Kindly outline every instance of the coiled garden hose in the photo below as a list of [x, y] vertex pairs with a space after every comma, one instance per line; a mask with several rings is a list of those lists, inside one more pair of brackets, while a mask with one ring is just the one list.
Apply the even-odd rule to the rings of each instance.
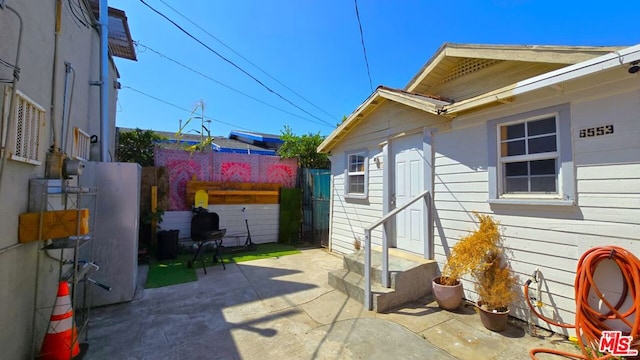
[[[605, 359], [614, 358], [613, 354], [599, 354], [598, 350], [602, 331], [613, 330], [605, 321], [610, 320], [619, 320], [629, 327], [630, 331], [623, 334], [632, 337], [631, 347], [637, 350], [639, 346], [638, 335], [640, 324], [640, 260], [634, 255], [621, 247], [613, 246], [602, 246], [590, 249], [584, 253], [578, 262], [575, 284], [576, 314], [575, 325], [561, 324], [546, 317], [536, 310], [529, 298], [529, 286], [533, 280], [528, 280], [524, 286], [524, 294], [527, 304], [532, 312], [541, 319], [550, 324], [564, 328], [574, 328], [579, 346], [583, 354], [574, 354], [559, 350], [536, 348], [529, 351], [531, 359], [536, 360], [536, 353], [546, 353], [578, 359]], [[624, 279], [622, 292], [615, 305], [606, 299], [595, 283], [594, 273], [602, 260], [613, 260], [618, 267]], [[601, 302], [609, 310], [606, 314], [589, 306], [589, 296], [594, 293], [597, 295]], [[628, 296], [632, 298], [632, 305], [625, 312], [621, 308]]]

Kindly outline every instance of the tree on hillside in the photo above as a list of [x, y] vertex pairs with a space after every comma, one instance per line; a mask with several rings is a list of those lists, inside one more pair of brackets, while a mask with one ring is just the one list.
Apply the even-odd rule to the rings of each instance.
[[278, 155], [283, 158], [297, 158], [299, 166], [304, 168], [325, 169], [330, 169], [330, 162], [327, 154], [318, 153], [317, 148], [325, 138], [318, 133], [314, 134], [310, 133], [300, 136], [295, 135], [292, 131], [290, 127], [285, 125], [284, 130], [281, 131], [281, 139], [283, 140], [283, 144], [278, 151]]
[[151, 130], [142, 130], [137, 128], [133, 131], [121, 132], [119, 135], [117, 147], [117, 160], [123, 162], [134, 162], [139, 164], [142, 166], [154, 166], [154, 151], [157, 146], [157, 141], [165, 139]]

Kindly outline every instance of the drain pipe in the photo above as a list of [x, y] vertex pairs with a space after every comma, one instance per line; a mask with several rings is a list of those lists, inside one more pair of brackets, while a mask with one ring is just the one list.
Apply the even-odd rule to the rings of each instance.
[[108, 51], [108, 0], [100, 0], [99, 11], [100, 37], [100, 74], [100, 131], [101, 143], [100, 160], [103, 162], [107, 162], [109, 133], [109, 90], [107, 86], [108, 78], [108, 60], [109, 56]]
[[22, 41], [23, 29], [23, 21], [19, 13], [11, 7], [7, 5], [4, 5], [7, 9], [15, 14], [19, 21], [19, 30], [18, 41], [15, 59], [13, 74], [12, 88], [10, 96], [9, 111], [6, 122], [6, 129], [4, 129], [4, 121], [1, 127], [5, 130], [4, 137], [2, 144], [3, 149], [2, 157], [0, 161], [0, 191], [2, 188], [2, 180], [4, 179], [5, 171], [5, 167], [9, 152], [7, 148], [8, 138], [12, 128], [12, 119], [15, 120], [15, 115], [17, 84], [19, 80], [19, 74], [20, 70], [19, 65]]

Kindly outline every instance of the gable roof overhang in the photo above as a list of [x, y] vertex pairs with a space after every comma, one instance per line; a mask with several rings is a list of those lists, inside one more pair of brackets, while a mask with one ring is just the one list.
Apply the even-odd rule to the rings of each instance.
[[438, 49], [436, 53], [418, 72], [405, 87], [406, 92], [430, 92], [429, 90], [445, 79], [454, 69], [464, 61], [474, 60], [470, 67], [476, 69], [504, 61], [510, 61], [543, 63], [563, 65], [569, 65], [581, 62], [612, 52], [622, 49], [623, 47], [566, 46], [515, 45], [498, 45], [464, 44], [445, 43]]
[[[629, 64], [640, 65], [640, 45], [628, 47], [550, 47], [546, 46], [524, 47], [517, 48], [532, 48], [534, 53], [541, 48], [547, 51], [554, 49], [560, 52], [562, 56], [542, 55], [548, 61], [566, 61], [574, 64], [520, 81], [515, 83], [474, 97], [457, 102], [450, 102], [439, 100], [407, 90], [393, 89], [381, 86], [364, 102], [334, 131], [318, 147], [318, 152], [328, 153], [350, 132], [362, 122], [364, 118], [385, 100], [389, 100], [434, 114], [451, 118], [465, 112], [473, 111], [479, 108], [496, 103], [510, 102], [514, 97], [544, 88], [556, 86], [562, 83], [621, 66], [625, 66]], [[446, 50], [452, 45], [446, 43], [438, 52], [423, 68], [407, 87], [409, 89], [415, 84], [423, 80], [447, 54]], [[504, 46], [479, 46], [492, 49], [486, 49], [485, 56], [498, 47], [503, 50]], [[578, 54], [574, 56], [563, 53], [571, 50], [575, 52], [577, 48]], [[526, 60], [521, 58], [520, 61], [535, 61], [532, 57]], [[604, 54], [594, 58], [595, 52]], [[502, 58], [508, 58], [509, 50]]]
[[547, 87], [553, 87], [565, 82], [611, 69], [617, 67], [640, 62], [640, 44], [623, 49], [553, 71], [527, 79], [499, 89], [465, 100], [447, 105], [445, 105], [441, 111], [441, 115], [455, 116], [462, 112], [470, 111], [492, 103], [503, 102], [507, 102], [513, 97], [527, 93]]
[[317, 151], [321, 153], [328, 153], [348, 134], [356, 127], [383, 102], [388, 100], [433, 114], [440, 114], [442, 110], [443, 106], [450, 104], [450, 102], [402, 90], [379, 86], [353, 113], [349, 115], [341, 125], [337, 128], [318, 146]]

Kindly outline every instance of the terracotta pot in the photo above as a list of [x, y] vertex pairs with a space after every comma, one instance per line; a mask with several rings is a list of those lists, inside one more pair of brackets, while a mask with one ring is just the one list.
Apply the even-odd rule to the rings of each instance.
[[458, 281], [457, 285], [444, 285], [440, 284], [440, 275], [432, 279], [432, 284], [433, 294], [436, 301], [441, 308], [447, 310], [454, 310], [458, 308], [462, 303], [464, 294], [463, 290], [462, 283]]
[[508, 320], [509, 308], [505, 311], [489, 310], [485, 307], [483, 307], [482, 301], [478, 301], [477, 306], [479, 310], [480, 318], [483, 325], [489, 330], [499, 332], [505, 330], [507, 326]]

